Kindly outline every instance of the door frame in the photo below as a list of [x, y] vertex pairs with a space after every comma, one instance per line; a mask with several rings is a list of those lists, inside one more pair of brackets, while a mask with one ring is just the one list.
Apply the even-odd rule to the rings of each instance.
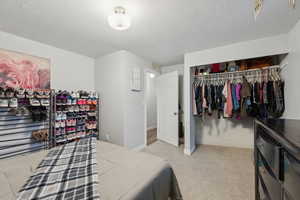
[[[147, 147], [147, 100], [146, 96], [147, 92], [146, 89], [147, 91], [147, 74], [150, 73], [154, 74], [156, 77], [160, 75], [161, 75], [161, 73], [154, 70], [149, 69], [145, 69], [144, 72], [144, 82], [143, 80], [144, 84], [144, 146]], [[157, 126], [158, 126], [158, 118], [157, 120]], [[157, 127], [155, 127], [157, 128], [159, 127]]]

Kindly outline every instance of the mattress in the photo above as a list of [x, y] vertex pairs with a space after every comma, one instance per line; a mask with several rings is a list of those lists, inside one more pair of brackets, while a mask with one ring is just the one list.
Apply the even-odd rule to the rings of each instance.
[[[99, 141], [97, 145], [97, 163], [99, 184], [98, 185], [98, 192], [100, 195], [100, 199], [107, 200], [114, 200], [118, 199], [125, 200], [133, 199], [154, 200], [167, 200], [170, 196], [170, 199], [182, 199], [176, 178], [170, 165], [164, 160], [158, 157], [145, 153], [132, 151], [122, 147], [108, 143]], [[19, 190], [26, 181], [33, 173], [40, 161], [44, 158], [48, 151], [42, 151], [12, 158], [0, 160], [0, 181], [1, 185], [0, 192], [0, 200], [15, 200]]]

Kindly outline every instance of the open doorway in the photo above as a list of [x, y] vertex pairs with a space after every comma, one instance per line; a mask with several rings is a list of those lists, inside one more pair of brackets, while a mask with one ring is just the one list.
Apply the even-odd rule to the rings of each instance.
[[156, 142], [157, 140], [157, 110], [156, 97], [156, 93], [155, 82], [156, 74], [151, 72], [146, 72], [145, 77], [145, 99], [146, 107], [146, 138], [145, 136], [146, 142], [145, 140], [146, 145], [150, 145]]

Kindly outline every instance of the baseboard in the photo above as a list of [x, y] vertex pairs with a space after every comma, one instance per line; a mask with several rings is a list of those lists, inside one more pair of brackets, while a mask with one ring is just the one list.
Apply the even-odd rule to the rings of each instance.
[[138, 146], [132, 149], [134, 151], [139, 151], [143, 150], [146, 146], [144, 144], [139, 146]]
[[196, 149], [196, 145], [194, 145], [192, 149], [185, 148], [184, 150], [184, 154], [188, 155], [189, 156], [193, 155], [192, 154]]
[[234, 148], [249, 149], [253, 149], [254, 145], [255, 144], [240, 144], [224, 143], [210, 142], [206, 142], [198, 143], [197, 141], [197, 145], [203, 145], [214, 146], [225, 147]]

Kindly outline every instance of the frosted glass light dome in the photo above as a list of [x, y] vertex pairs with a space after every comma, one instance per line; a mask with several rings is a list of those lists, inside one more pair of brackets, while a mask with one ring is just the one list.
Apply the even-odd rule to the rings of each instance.
[[125, 30], [129, 28], [131, 24], [131, 20], [129, 15], [127, 14], [125, 9], [122, 7], [117, 7], [114, 9], [114, 13], [108, 17], [108, 22], [110, 26], [114, 29], [119, 30]]

